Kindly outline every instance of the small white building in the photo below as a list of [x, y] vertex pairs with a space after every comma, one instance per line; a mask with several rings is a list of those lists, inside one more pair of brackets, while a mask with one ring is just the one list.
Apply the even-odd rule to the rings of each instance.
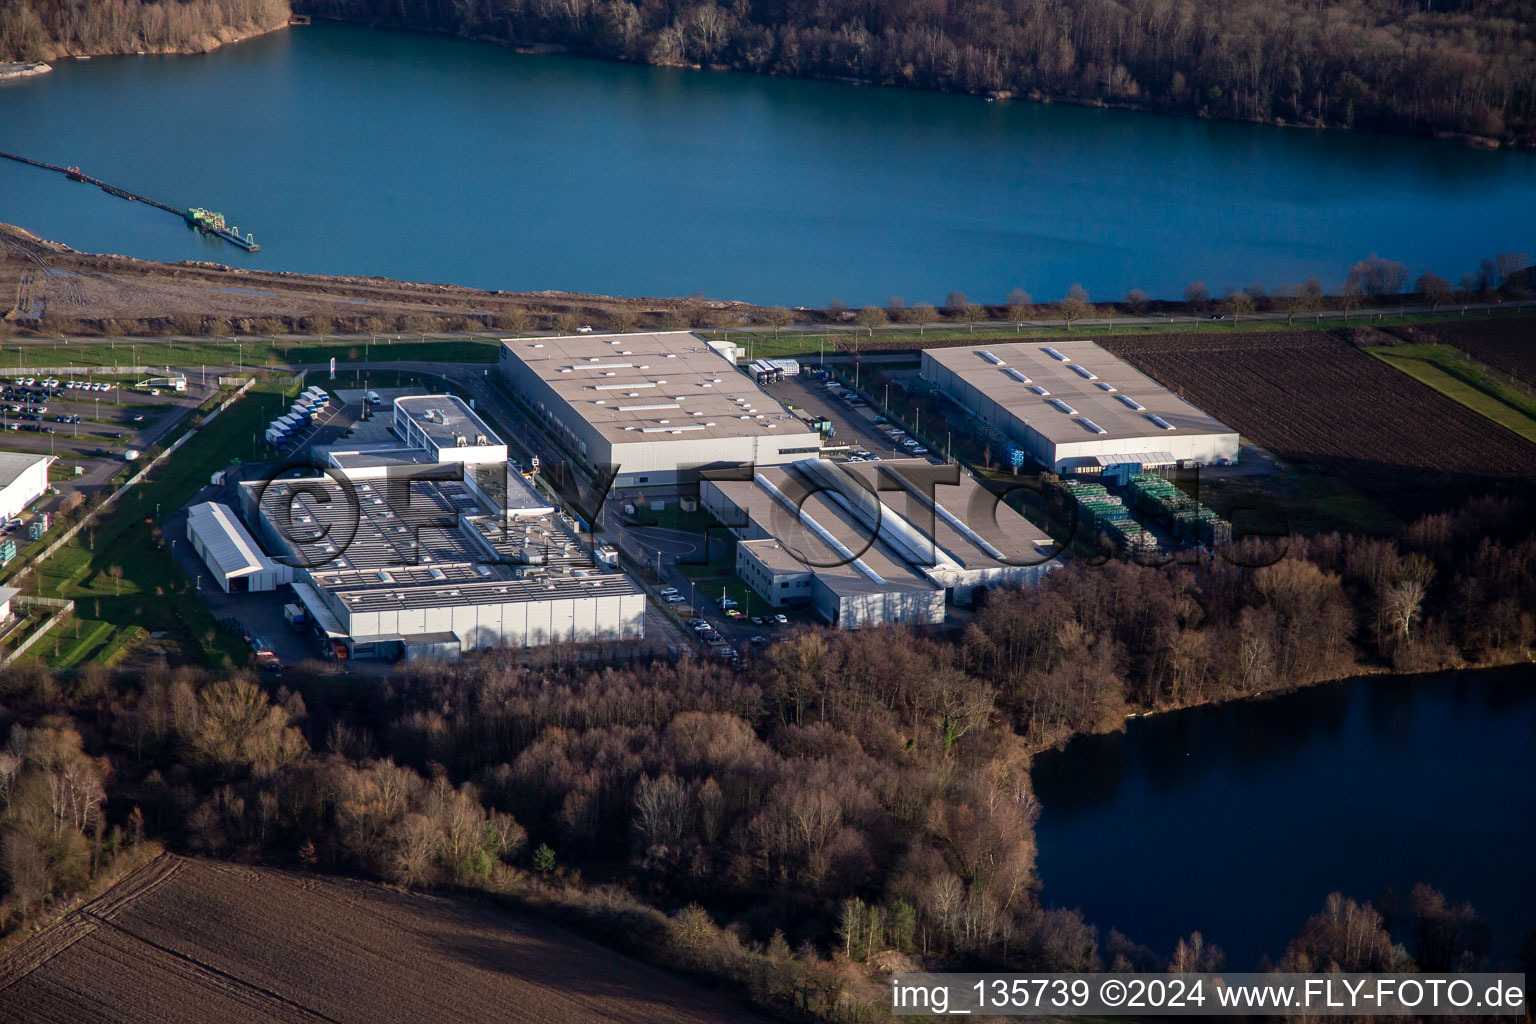
[[293, 580], [293, 568], [270, 559], [251, 536], [228, 505], [217, 503], [202, 503], [191, 507], [188, 512], [187, 537], [210, 570], [225, 593], [270, 591]]
[[22, 453], [0, 452], [0, 515], [7, 519], [13, 518], [48, 490], [48, 468], [55, 460], [53, 456]]
[[11, 600], [21, 592], [19, 588], [9, 587], [0, 587], [0, 623], [8, 622], [12, 616]]
[[505, 463], [508, 457], [507, 446], [467, 403], [453, 395], [413, 395], [395, 399], [392, 427], [395, 433], [408, 447], [425, 451], [435, 462], [458, 462], [466, 464]]

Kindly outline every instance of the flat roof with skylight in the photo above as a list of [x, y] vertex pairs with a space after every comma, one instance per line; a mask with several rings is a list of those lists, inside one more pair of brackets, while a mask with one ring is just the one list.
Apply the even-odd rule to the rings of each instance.
[[[704, 466], [757, 463], [775, 464], [816, 451], [820, 436], [762, 387], [737, 368], [734, 359], [690, 331], [503, 340], [500, 373], [514, 392], [593, 464], [614, 463], [621, 465], [621, 481], [658, 483]], [[660, 474], [648, 481], [640, 477], [653, 473]]]
[[924, 350], [921, 375], [936, 384], [942, 392], [1009, 437], [1044, 464], [1059, 470], [1101, 464], [1096, 459], [1112, 456], [1157, 458], [1202, 464], [1237, 458], [1237, 433], [1090, 340], [1010, 343]]

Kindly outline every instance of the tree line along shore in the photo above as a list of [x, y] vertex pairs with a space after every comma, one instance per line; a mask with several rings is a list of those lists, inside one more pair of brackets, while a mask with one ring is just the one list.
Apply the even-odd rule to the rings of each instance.
[[[660, 65], [687, 65], [977, 94], [1105, 105], [1182, 115], [1322, 127], [1355, 128], [1456, 137], [1488, 145], [1529, 145], [1536, 141], [1536, 29], [1522, 0], [1461, 0], [1430, 6], [1411, 0], [1339, 0], [1321, 5], [1303, 0], [1202, 0], [1178, 5], [1167, 0], [1048, 0], [1042, 3], [984, 0], [949, 5], [910, 0], [857, 4], [844, 0], [731, 0], [574, 0], [561, 4], [522, 0], [445, 4], [420, 0], [292, 0], [300, 15], [418, 30]], [[0, 11], [0, 59], [42, 59], [60, 54], [194, 51], [288, 22], [289, 0], [195, 0], [191, 2], [19, 0]]]
[[16, 0], [0, 5], [0, 61], [28, 62], [54, 60], [64, 57], [144, 53], [201, 53], [235, 41], [288, 26], [292, 13], [287, 0], [177, 0], [165, 3], [134, 0]]
[[[81, 252], [0, 223], [0, 296], [18, 296], [22, 277], [32, 268], [52, 271], [30, 297], [44, 307], [41, 317], [3, 316], [0, 336], [47, 338], [65, 336], [129, 337], [306, 334], [414, 334], [492, 330], [520, 333], [544, 330], [571, 333], [583, 325], [615, 331], [681, 329], [780, 331], [793, 326], [841, 328], [842, 343], [853, 344], [855, 331], [872, 338], [884, 328], [903, 327], [899, 348], [939, 335], [1026, 324], [1069, 330], [1081, 319], [1139, 318], [1142, 329], [1162, 317], [1214, 318], [1236, 327], [1256, 313], [1290, 325], [1315, 323], [1325, 312], [1336, 327], [1358, 310], [1422, 307], [1433, 314], [1455, 305], [1515, 309], [1536, 296], [1536, 270], [1528, 253], [1508, 252], [1490, 255], [1452, 281], [1428, 270], [1415, 277], [1406, 263], [1373, 255], [1347, 268], [1340, 283], [1326, 287], [1316, 275], [1272, 290], [1259, 283], [1215, 293], [1203, 280], [1190, 283], [1180, 296], [1153, 297], [1138, 287], [1115, 299], [1092, 295], [1074, 284], [1059, 298], [1036, 297], [1023, 287], [1012, 288], [1000, 301], [980, 301], [953, 289], [940, 301], [909, 301], [901, 295], [855, 309], [835, 298], [822, 306], [766, 306], [705, 298], [629, 298], [561, 292], [520, 293], [385, 279], [241, 269], [205, 262], [165, 263]], [[237, 278], [242, 289], [226, 287]]]

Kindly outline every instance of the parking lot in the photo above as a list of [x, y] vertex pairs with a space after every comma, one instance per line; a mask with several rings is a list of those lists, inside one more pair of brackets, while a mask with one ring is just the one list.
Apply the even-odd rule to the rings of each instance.
[[160, 441], [216, 388], [216, 383], [202, 389], [196, 379], [189, 379], [187, 392], [179, 394], [169, 388], [136, 388], [137, 379], [105, 376], [83, 377], [0, 376], [0, 450], [49, 455], [58, 459], [48, 475], [55, 493], [32, 505], [25, 519], [43, 510], [53, 512], [76, 491], [87, 495], [104, 486], [129, 460], [128, 453], [145, 450]]
[[835, 427], [829, 445], [847, 445], [849, 459], [855, 461], [878, 461], [900, 458], [925, 457], [936, 463], [943, 463], [942, 453], [925, 450], [915, 442], [904, 444], [907, 434], [885, 420], [880, 411], [834, 381], [817, 379], [810, 370], [766, 386], [775, 397], [797, 408], [801, 417], [810, 420], [825, 418]]

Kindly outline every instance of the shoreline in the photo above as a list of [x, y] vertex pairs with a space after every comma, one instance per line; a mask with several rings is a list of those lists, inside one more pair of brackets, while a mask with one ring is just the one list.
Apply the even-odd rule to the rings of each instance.
[[1396, 130], [1384, 127], [1358, 128], [1339, 124], [1282, 119], [1222, 117], [1210, 114], [1206, 109], [1191, 112], [1116, 99], [1052, 95], [1037, 88], [1021, 93], [1010, 90], [972, 91], [893, 83], [840, 75], [788, 74], [773, 70], [756, 70], [724, 63], [697, 63], [686, 60], [655, 61], [578, 49], [562, 43], [541, 43], [499, 38], [482, 33], [470, 34], [426, 26], [402, 26], [371, 23], [327, 15], [314, 15], [320, 22], [415, 35], [433, 35], [462, 41], [487, 43], [521, 55], [558, 55], [636, 66], [685, 71], [742, 74], [750, 76], [819, 82], [970, 98], [984, 102], [1024, 102], [1042, 105], [1056, 104], [1092, 109], [1113, 110], [1175, 119], [1340, 133], [1351, 135], [1413, 138], [1439, 142], [1455, 142], [1466, 148], [1488, 151], [1536, 151], [1536, 135], [1517, 136], [1509, 141], [1463, 132], [1440, 129]]
[[[225, 25], [214, 29], [191, 45], [178, 48], [165, 47], [75, 50], [65, 47], [51, 52], [44, 60], [0, 62], [0, 81], [36, 76], [56, 69], [51, 65], [66, 60], [88, 60], [97, 58], [127, 56], [187, 56], [211, 53], [224, 47], [271, 34], [288, 28], [295, 23], [290, 19], [280, 24], [265, 28], [251, 22], [238, 26]], [[20, 70], [7, 74], [6, 68], [32, 68], [36, 70]], [[63, 46], [57, 41], [52, 41], [49, 46]]]
[[1209, 708], [1281, 698], [1318, 686], [1354, 683], [1375, 678], [1424, 676], [1453, 672], [1474, 672], [1489, 671], [1536, 663], [1536, 656], [1512, 654], [1508, 658], [1488, 661], [1466, 662], [1401, 670], [1382, 665], [1358, 665], [1357, 670], [1347, 674], [1318, 679], [1282, 688], [1274, 688], [1252, 693], [1167, 706], [1153, 709], [1127, 712], [1117, 728], [1098, 733], [1075, 732], [1058, 742], [1031, 751], [1032, 758], [1041, 754], [1060, 751], [1071, 741], [1083, 736], [1098, 735], [1124, 730], [1129, 723], [1201, 708]]
[[0, 81], [9, 81], [46, 74], [54, 70], [52, 66], [46, 61], [17, 61], [13, 62], [0, 62]]

